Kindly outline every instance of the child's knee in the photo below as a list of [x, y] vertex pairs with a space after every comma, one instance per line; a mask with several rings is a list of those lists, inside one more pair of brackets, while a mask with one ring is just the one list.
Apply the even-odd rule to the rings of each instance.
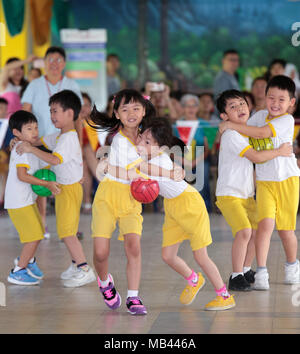
[[133, 257], [135, 258], [140, 256], [141, 254], [140, 239], [136, 238], [131, 238], [133, 239], [126, 240], [125, 248], [127, 256], [129, 257]]
[[171, 264], [174, 258], [174, 255], [172, 253], [168, 252], [169, 251], [165, 248], [163, 248], [162, 251], [162, 260], [167, 264]]
[[109, 256], [109, 250], [106, 248], [103, 248], [99, 249], [95, 249], [94, 252], [94, 262], [98, 262], [100, 263], [107, 260]]

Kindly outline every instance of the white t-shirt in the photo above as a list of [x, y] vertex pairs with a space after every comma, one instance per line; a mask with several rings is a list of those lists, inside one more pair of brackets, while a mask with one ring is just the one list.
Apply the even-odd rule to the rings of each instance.
[[59, 131], [53, 124], [51, 120], [49, 102], [49, 98], [53, 95], [60, 91], [67, 89], [72, 91], [77, 94], [83, 104], [82, 96], [79, 85], [75, 81], [64, 76], [62, 80], [57, 83], [56, 85], [52, 85], [48, 80], [47, 83], [44, 75], [38, 78], [33, 80], [27, 87], [22, 97], [21, 104], [28, 103], [32, 105], [32, 112], [36, 117], [38, 121], [39, 133], [39, 137], [52, 134]]
[[[122, 131], [119, 131], [114, 137], [110, 147], [109, 158], [108, 163], [113, 166], [118, 166], [127, 169], [131, 168], [138, 160], [143, 161], [137, 151], [135, 144], [127, 137], [126, 137]], [[124, 180], [113, 176], [107, 173], [106, 178], [126, 184], [132, 183], [128, 180]]]
[[250, 146], [248, 137], [245, 137], [233, 130], [226, 130], [222, 135], [221, 139], [219, 156], [218, 171], [218, 177], [216, 189], [216, 196], [231, 196], [246, 199], [254, 196], [253, 163], [242, 155]]
[[69, 131], [63, 134], [55, 133], [41, 138], [41, 139], [45, 147], [51, 150], [53, 154], [59, 158], [61, 162], [60, 164], [51, 166], [51, 170], [56, 174], [56, 179], [58, 183], [65, 185], [69, 185], [78, 182], [82, 179], [83, 175], [83, 164], [81, 147], [79, 141], [77, 132], [74, 130]]
[[[174, 198], [180, 195], [188, 186], [187, 182], [183, 180], [179, 182], [177, 182], [169, 178], [163, 177], [158, 177], [150, 176], [148, 177], [155, 180], [158, 182], [160, 190], [159, 193], [162, 197], [169, 199]], [[170, 157], [165, 153], [163, 153], [149, 160], [149, 163], [156, 165], [168, 170], [173, 170], [173, 163]]]
[[11, 152], [9, 165], [9, 169], [7, 181], [5, 191], [5, 203], [4, 207], [7, 209], [16, 209], [28, 206], [34, 204], [36, 200], [37, 196], [32, 190], [31, 185], [27, 183], [20, 181], [17, 175], [17, 167], [26, 167], [28, 174], [32, 175], [39, 169], [45, 166], [36, 156], [30, 153], [25, 153], [21, 155], [17, 155], [16, 148], [19, 143], [15, 146]]
[[[272, 130], [273, 134], [272, 140], [274, 148], [278, 148], [282, 144], [288, 142], [292, 145], [293, 144], [294, 126], [294, 118], [289, 113], [272, 119], [268, 119], [268, 110], [261, 110], [253, 115], [249, 120], [247, 124], [251, 126], [263, 127], [261, 126], [269, 125]], [[294, 154], [290, 157], [284, 157], [280, 156], [266, 162], [260, 164], [256, 164], [256, 174], [257, 180], [266, 181], [282, 181], [293, 176], [300, 176], [300, 169], [298, 168], [296, 159]]]

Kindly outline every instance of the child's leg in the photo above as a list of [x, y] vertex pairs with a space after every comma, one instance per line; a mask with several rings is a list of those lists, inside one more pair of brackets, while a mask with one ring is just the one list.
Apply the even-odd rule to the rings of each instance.
[[252, 230], [252, 232], [250, 240], [249, 240], [246, 254], [244, 263], [244, 267], [251, 268], [252, 263], [255, 257], [255, 244], [256, 234], [256, 230]]
[[138, 290], [139, 288], [141, 273], [141, 256], [140, 235], [134, 234], [125, 234], [124, 237], [124, 245], [125, 251], [127, 258], [127, 273], [128, 289], [133, 290]]
[[206, 275], [208, 277], [215, 289], [220, 289], [224, 287], [224, 282], [222, 279], [218, 269], [214, 262], [210, 259], [207, 253], [207, 248], [205, 247], [198, 250], [194, 251], [193, 250], [194, 257], [196, 261]]
[[19, 258], [18, 265], [21, 268], [26, 268], [30, 260], [31, 259], [33, 258], [36, 252], [38, 246], [40, 242], [40, 240], [36, 241], [30, 242], [29, 243], [25, 243], [22, 250]]
[[232, 262], [233, 272], [238, 273], [242, 273], [247, 253], [247, 248], [249, 241], [251, 237], [252, 229], [244, 229], [239, 231], [238, 231], [235, 236], [232, 246]]
[[44, 197], [38, 196], [36, 200], [36, 203], [42, 219], [43, 225], [45, 228], [46, 224], [46, 213], [47, 201], [47, 197]]
[[178, 273], [184, 277], [184, 278], [188, 278], [192, 273], [192, 269], [186, 264], [184, 260], [177, 255], [180, 244], [181, 243], [178, 243], [171, 246], [163, 247], [162, 250], [162, 257], [163, 261], [167, 264]]
[[105, 238], [101, 237], [96, 237], [93, 239], [94, 243], [94, 257], [93, 255], [94, 265], [97, 273], [101, 281], [106, 281], [108, 276], [108, 261], [110, 250], [110, 239]]
[[289, 263], [293, 263], [296, 261], [297, 255], [297, 247], [298, 241], [297, 243], [297, 238], [294, 231], [292, 230], [278, 230], [278, 233], [281, 239], [285, 253], [286, 257], [286, 261]]
[[259, 267], [266, 267], [268, 253], [270, 245], [270, 242], [272, 234], [275, 224], [275, 220], [271, 218], [265, 218], [259, 222], [258, 227], [256, 234], [255, 249], [256, 253], [257, 265]]
[[75, 261], [77, 265], [84, 263], [86, 263], [86, 259], [82, 246], [80, 242], [76, 236], [70, 236], [68, 237], [64, 237], [63, 240], [71, 256], [71, 259]]

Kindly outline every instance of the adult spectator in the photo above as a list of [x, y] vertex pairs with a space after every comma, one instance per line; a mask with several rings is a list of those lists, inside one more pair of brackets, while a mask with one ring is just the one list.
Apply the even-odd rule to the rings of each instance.
[[[183, 108], [183, 116], [178, 120], [191, 121], [196, 121], [198, 124], [195, 134], [191, 143], [192, 159], [192, 164], [193, 172], [200, 176], [202, 171], [200, 167], [200, 175], [199, 172], [199, 168], [201, 165], [199, 160], [199, 156], [196, 156], [196, 147], [204, 146], [204, 155], [200, 157], [200, 161], [204, 159], [204, 182], [203, 189], [199, 191], [203, 198], [205, 202], [208, 212], [211, 212], [212, 208], [211, 201], [209, 181], [210, 175], [210, 152], [207, 138], [205, 136], [203, 127], [209, 127], [210, 123], [203, 119], [199, 118], [197, 114], [199, 110], [199, 99], [196, 95], [190, 94], [184, 94], [181, 99], [181, 104]], [[175, 128], [175, 135], [180, 138], [179, 132]]]
[[285, 60], [276, 58], [277, 59], [273, 59], [269, 65], [268, 68], [267, 72], [265, 73], [265, 77], [267, 81], [267, 82], [273, 77], [279, 75], [284, 75], [287, 62]]
[[237, 70], [239, 66], [239, 53], [233, 49], [229, 49], [224, 52], [222, 62], [222, 69], [217, 75], [214, 81], [213, 89], [214, 95], [214, 99], [215, 101], [222, 92], [227, 90], [234, 89], [238, 90], [240, 89], [238, 81], [236, 75]]
[[266, 109], [265, 92], [267, 84], [267, 81], [265, 77], [258, 77], [254, 79], [252, 83], [251, 92], [254, 98], [254, 106], [253, 113], [263, 109]]
[[211, 93], [207, 92], [203, 92], [198, 96], [199, 98], [199, 105], [198, 116], [203, 119], [209, 122], [213, 125], [218, 125], [219, 122], [220, 124], [220, 120], [214, 112], [214, 103], [213, 96]]
[[116, 54], [109, 54], [106, 59], [107, 87], [107, 97], [108, 97], [117, 93], [122, 87], [122, 83], [118, 73], [120, 66], [120, 59], [118, 55]]
[[[65, 89], [71, 90], [79, 96], [82, 103], [82, 98], [79, 85], [73, 80], [62, 74], [66, 64], [66, 55], [64, 49], [60, 47], [52, 46], [47, 49], [44, 59], [44, 64], [45, 74], [29, 83], [24, 93], [21, 101], [23, 105], [23, 109], [32, 112], [36, 117], [38, 121], [39, 132], [39, 136], [48, 135], [59, 131], [53, 124], [51, 120], [49, 104], [49, 98], [58, 92]], [[45, 238], [50, 236], [46, 226], [46, 197], [37, 197], [37, 204], [43, 220], [46, 229]], [[76, 128], [80, 139], [81, 138], [82, 126], [81, 121], [79, 118], [76, 122]]]

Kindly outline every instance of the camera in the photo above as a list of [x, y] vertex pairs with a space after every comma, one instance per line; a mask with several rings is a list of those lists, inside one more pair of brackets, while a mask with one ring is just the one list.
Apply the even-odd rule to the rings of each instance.
[[149, 85], [150, 87], [151, 92], [159, 92], [164, 91], [165, 87], [164, 83], [151, 82], [150, 84], [152, 85]]

